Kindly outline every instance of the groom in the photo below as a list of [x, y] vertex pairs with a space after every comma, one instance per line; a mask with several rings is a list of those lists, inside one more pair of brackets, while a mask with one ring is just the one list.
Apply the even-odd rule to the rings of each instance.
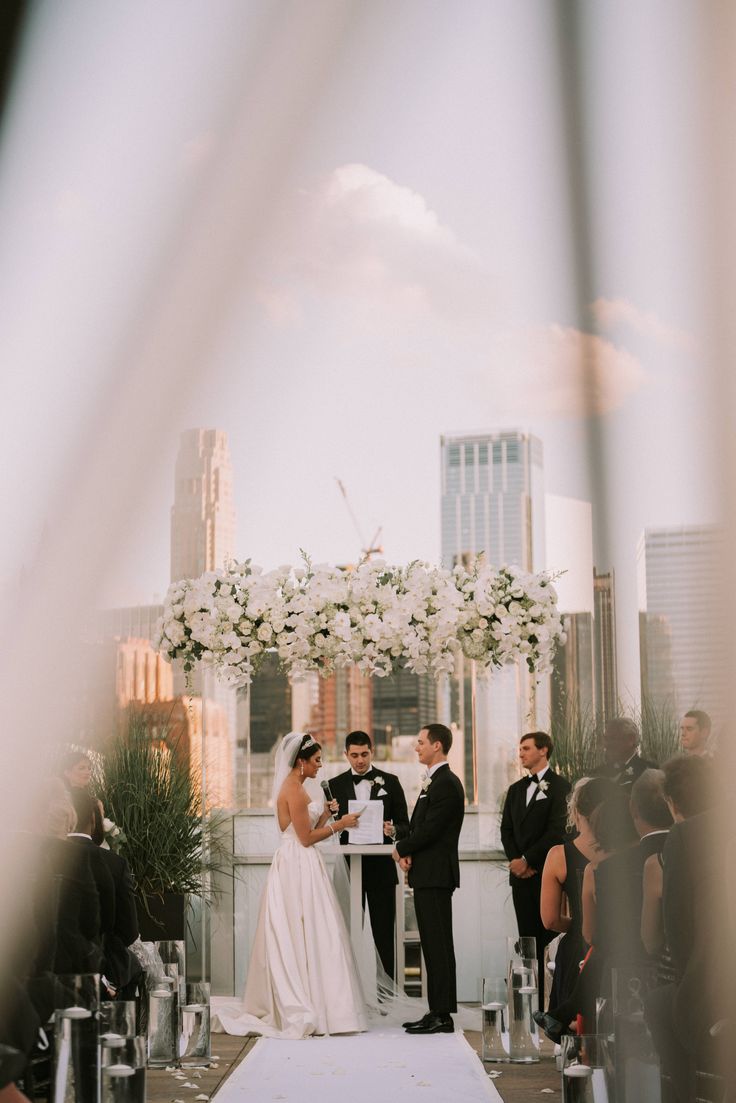
[[409, 885], [413, 888], [415, 908], [422, 950], [426, 967], [429, 1011], [420, 1021], [403, 1024], [408, 1034], [452, 1033], [455, 1027], [450, 1013], [456, 1012], [456, 973], [452, 921], [452, 893], [459, 885], [458, 841], [464, 817], [465, 795], [461, 781], [450, 769], [447, 758], [452, 742], [452, 733], [444, 724], [428, 724], [419, 732], [415, 749], [420, 763], [427, 769], [427, 775], [413, 812], [408, 836], [396, 842], [393, 857], [409, 876]]

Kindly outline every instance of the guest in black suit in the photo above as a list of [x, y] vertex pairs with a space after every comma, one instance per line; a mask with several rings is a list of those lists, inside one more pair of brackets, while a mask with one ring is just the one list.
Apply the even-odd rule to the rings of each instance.
[[[355, 731], [346, 736], [345, 755], [350, 765], [349, 770], [331, 779], [330, 787], [339, 807], [338, 816], [347, 815], [349, 800], [379, 800], [383, 801], [384, 844], [406, 837], [410, 828], [406, 800], [399, 778], [385, 770], [373, 768], [373, 746], [368, 733]], [[395, 927], [397, 871], [394, 861], [388, 856], [362, 857], [363, 906], [368, 905], [372, 932], [381, 962], [387, 975], [393, 979], [395, 967]], [[340, 833], [340, 842], [345, 845], [348, 841], [348, 831]]]
[[444, 724], [429, 724], [419, 732], [416, 747], [419, 762], [429, 771], [412, 814], [409, 835], [396, 843], [393, 856], [409, 877], [409, 884], [412, 888], [421, 944], [426, 967], [429, 1011], [420, 1021], [403, 1024], [408, 1033], [425, 1034], [455, 1031], [451, 1014], [457, 1010], [456, 970], [452, 922], [452, 894], [459, 885], [458, 843], [465, 810], [465, 795], [461, 781], [450, 769], [447, 758], [452, 742], [452, 733]]
[[116, 932], [116, 907], [115, 884], [108, 862], [109, 852], [103, 850], [94, 843], [92, 837], [95, 821], [95, 801], [86, 790], [80, 788], [70, 790], [70, 796], [77, 818], [76, 830], [66, 836], [75, 844], [84, 848], [97, 889], [100, 908], [100, 943], [103, 957], [102, 964], [103, 975], [116, 987], [114, 980], [110, 973], [115, 973], [114, 963], [108, 960], [105, 948], [107, 942]]
[[670, 1074], [674, 1092], [680, 1103], [688, 1103], [695, 1098], [695, 1055], [711, 1041], [708, 1031], [717, 1020], [732, 1018], [734, 1011], [732, 980], [724, 970], [732, 959], [732, 935], [724, 921], [728, 913], [726, 888], [732, 876], [726, 862], [729, 840], [733, 838], [733, 820], [725, 809], [713, 809], [713, 763], [701, 756], [672, 759], [664, 765], [664, 791], [675, 820], [663, 852], [662, 910], [665, 942], [671, 957], [675, 981], [650, 992], [645, 1009], [648, 1023], [664, 1070]]
[[540, 1008], [544, 1007], [544, 949], [555, 935], [543, 925], [540, 910], [542, 871], [548, 850], [564, 841], [567, 815], [567, 798], [571, 784], [548, 766], [554, 746], [549, 735], [542, 732], [534, 732], [523, 736], [519, 745], [519, 756], [522, 767], [529, 771], [529, 777], [524, 777], [510, 786], [505, 799], [501, 827], [501, 839], [509, 864], [509, 875], [519, 935], [534, 937], [537, 941], [539, 1000]]
[[629, 788], [646, 769], [656, 768], [656, 763], [643, 758], [638, 753], [640, 738], [639, 731], [635, 722], [629, 718], [620, 717], [609, 720], [605, 727], [603, 737], [604, 763], [593, 770], [593, 776], [611, 777], [619, 786]]
[[99, 972], [102, 955], [99, 896], [87, 853], [67, 839], [67, 834], [76, 827], [76, 813], [67, 792], [59, 781], [51, 779], [45, 792], [46, 807], [41, 820], [42, 842], [32, 892], [35, 926], [38, 932], [37, 957], [33, 972], [37, 974], [48, 972], [59, 974]]

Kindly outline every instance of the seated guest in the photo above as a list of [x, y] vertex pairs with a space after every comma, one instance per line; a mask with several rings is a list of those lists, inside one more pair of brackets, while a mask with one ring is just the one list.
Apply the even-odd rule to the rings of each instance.
[[128, 863], [121, 855], [93, 844], [93, 834], [100, 817], [98, 802], [82, 789], [75, 789], [70, 796], [78, 818], [77, 831], [69, 836], [92, 846], [88, 851], [101, 896], [109, 906], [105, 909], [103, 923], [103, 940], [104, 974], [109, 985], [117, 992], [128, 985], [139, 970], [136, 958], [126, 950], [138, 937], [139, 931], [133, 879]]
[[76, 830], [69, 832], [67, 838], [86, 853], [98, 893], [100, 908], [100, 943], [102, 951], [102, 973], [107, 977], [105, 970], [107, 964], [104, 949], [105, 940], [114, 932], [116, 923], [115, 886], [106, 858], [108, 852], [103, 850], [93, 842], [92, 835], [95, 819], [95, 801], [85, 789], [77, 788], [70, 791], [72, 803], [77, 817]]
[[607, 722], [603, 734], [604, 763], [593, 771], [593, 775], [612, 778], [620, 787], [629, 788], [645, 769], [656, 767], [656, 763], [646, 760], [639, 755], [638, 750], [640, 739], [639, 731], [635, 722], [629, 718], [619, 717]]
[[664, 765], [664, 791], [675, 820], [663, 853], [662, 902], [664, 937], [671, 956], [675, 980], [650, 993], [645, 1007], [647, 1021], [665, 1072], [669, 1074], [675, 1094], [680, 1103], [688, 1103], [695, 1098], [695, 1073], [696, 1055], [711, 1045], [710, 1028], [716, 1021], [733, 1016], [733, 978], [724, 979], [723, 971], [731, 961], [731, 938], [726, 918], [728, 911], [727, 888], [731, 875], [724, 858], [734, 834], [731, 818], [715, 806], [714, 774], [711, 763], [701, 755], [672, 760]]
[[59, 763], [59, 774], [66, 786], [70, 791], [78, 789], [88, 790], [92, 779], [93, 772], [91, 759], [87, 753], [77, 749], [64, 754]]
[[34, 973], [70, 974], [98, 972], [101, 958], [100, 902], [88, 855], [68, 841], [67, 836], [76, 827], [76, 815], [67, 791], [57, 779], [51, 779], [45, 791], [47, 802], [45, 814], [38, 826], [44, 838], [32, 892], [35, 924], [40, 935]]
[[680, 724], [680, 740], [683, 753], [689, 756], [707, 756], [711, 753], [709, 747], [712, 725], [710, 716], [702, 710], [690, 710], [684, 714]]
[[582, 881], [585, 868], [592, 859], [596, 858], [598, 848], [591, 830], [590, 818], [602, 801], [617, 791], [614, 782], [606, 778], [582, 778], [575, 785], [568, 799], [568, 825], [571, 835], [567, 842], [552, 847], [548, 853], [543, 870], [540, 909], [542, 921], [547, 929], [564, 933], [557, 950], [552, 988], [550, 995], [550, 1006], [554, 1007], [568, 998], [577, 981], [581, 962], [588, 950], [582, 931]]
[[[694, 765], [687, 759], [674, 759], [664, 765], [662, 771], [656, 772], [661, 776], [662, 794], [673, 821], [677, 823], [707, 810], [713, 803], [712, 776], [710, 768], [702, 763], [702, 756], [694, 755]], [[641, 932], [644, 944], [650, 954], [655, 955], [665, 954], [669, 963], [671, 960], [665, 937], [662, 903], [664, 876], [664, 843], [646, 861], [644, 866]]]
[[[591, 829], [599, 850], [586, 867], [583, 876], [582, 902], [583, 912], [582, 933], [585, 940], [591, 947], [574, 988], [569, 997], [554, 1007], [550, 1006], [548, 1015], [537, 1011], [534, 1017], [551, 1040], [557, 1042], [573, 1020], [580, 1014], [589, 1028], [595, 1021], [595, 1001], [597, 996], [609, 993], [604, 973], [604, 967], [613, 954], [619, 954], [619, 934], [614, 916], [604, 914], [603, 907], [610, 909], [612, 903], [608, 897], [610, 878], [604, 882], [604, 905], [597, 898], [598, 888], [597, 869], [613, 856], [630, 850], [638, 844], [638, 838], [629, 810], [629, 801], [626, 792], [617, 788], [614, 794], [599, 805], [591, 816]], [[624, 891], [628, 893], [628, 885], [623, 885]], [[626, 946], [628, 941], [624, 935], [623, 942]], [[638, 938], [638, 914], [636, 928]]]

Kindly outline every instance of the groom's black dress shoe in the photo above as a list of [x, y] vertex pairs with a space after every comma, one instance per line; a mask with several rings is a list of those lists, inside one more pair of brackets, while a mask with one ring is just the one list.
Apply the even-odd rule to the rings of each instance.
[[561, 1037], [565, 1030], [564, 1025], [547, 1013], [540, 1011], [535, 1011], [533, 1015], [534, 1020], [542, 1029], [547, 1037], [556, 1044], [560, 1043]]
[[412, 1025], [405, 1028], [407, 1033], [416, 1034], [454, 1033], [454, 1023], [450, 1014], [430, 1013], [423, 1022]]
[[404, 1029], [413, 1028], [424, 1025], [431, 1016], [432, 1012], [428, 1012], [423, 1015], [421, 1019], [414, 1021], [408, 1022], [404, 1022], [402, 1025]]

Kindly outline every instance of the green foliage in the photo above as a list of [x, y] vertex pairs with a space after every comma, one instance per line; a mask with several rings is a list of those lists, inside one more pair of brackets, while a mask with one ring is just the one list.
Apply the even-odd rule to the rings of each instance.
[[581, 777], [590, 776], [592, 770], [601, 760], [601, 753], [599, 749], [595, 716], [588, 710], [579, 710], [574, 703], [567, 701], [562, 708], [553, 710], [550, 733], [554, 746], [552, 761], [552, 767], [573, 783]]
[[[580, 777], [589, 776], [594, 767], [603, 762], [602, 738], [604, 723], [589, 710], [581, 711], [570, 701], [553, 710], [550, 733], [554, 743], [553, 767], [574, 783]], [[658, 702], [645, 698], [640, 708], [627, 707], [620, 701], [617, 716], [628, 716], [635, 721], [641, 734], [640, 754], [660, 765], [680, 752], [679, 729], [679, 717], [673, 701]]]
[[679, 733], [679, 717], [672, 699], [659, 703], [650, 698], [643, 698], [640, 710], [634, 717], [640, 729], [641, 735], [641, 752], [642, 756], [655, 762], [660, 765], [681, 752]]
[[108, 816], [116, 823], [125, 837], [118, 850], [129, 862], [140, 894], [144, 897], [168, 892], [201, 896], [206, 895], [207, 869], [212, 869], [212, 853], [217, 852], [216, 823], [208, 821], [205, 831], [207, 861], [203, 862], [203, 841], [200, 799], [187, 767], [172, 749], [153, 736], [141, 717], [132, 715], [127, 736], [117, 740], [106, 755], [103, 772], [97, 783], [97, 790]]

